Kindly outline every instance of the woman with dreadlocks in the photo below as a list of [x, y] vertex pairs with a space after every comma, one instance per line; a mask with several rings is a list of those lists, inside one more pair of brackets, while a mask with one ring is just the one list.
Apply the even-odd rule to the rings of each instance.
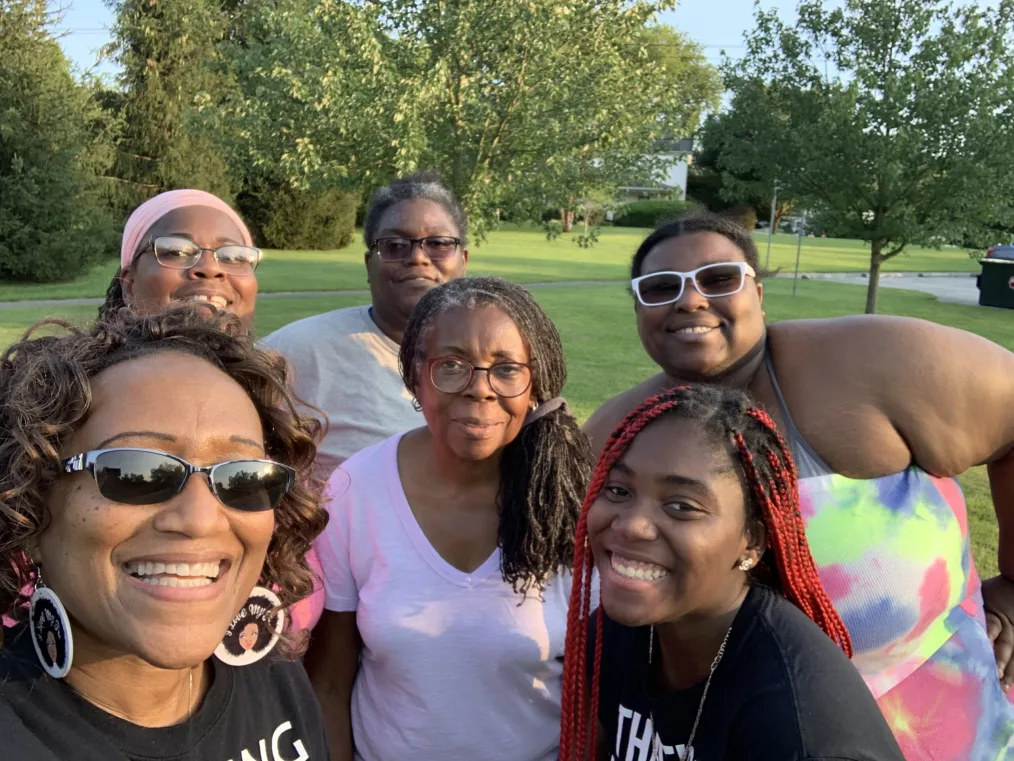
[[[772, 420], [741, 392], [707, 386], [676, 388], [650, 399], [629, 414], [608, 440], [595, 470], [578, 525], [566, 652], [560, 761], [585, 760], [598, 739], [598, 758], [643, 761], [666, 758], [712, 761], [902, 761], [901, 752], [867, 687], [850, 662], [853, 641], [820, 582], [806, 541], [799, 505], [794, 461]], [[601, 607], [589, 616], [593, 567], [601, 577]]]
[[[799, 471], [800, 502], [809, 544], [825, 589], [851, 633], [857, 666], [910, 761], [991, 761], [1014, 752], [1014, 691], [1004, 692], [1014, 681], [1014, 379], [1014, 353], [976, 335], [920, 320], [870, 315], [766, 324], [756, 248], [748, 232], [726, 220], [704, 215], [668, 222], [646, 238], [633, 257], [631, 282], [638, 333], [646, 351], [662, 372], [605, 403], [586, 424], [596, 452], [627, 413], [663, 390], [688, 383], [711, 383], [745, 391], [769, 412], [792, 449]], [[955, 477], [976, 465], [987, 465], [1000, 531], [999, 575], [980, 584], [972, 557], [965, 500]]]
[[325, 611], [314, 632], [305, 663], [324, 710], [334, 757], [337, 761], [407, 759], [482, 759], [486, 761], [555, 761], [558, 752], [561, 676], [575, 526], [592, 462], [588, 444], [560, 395], [567, 375], [561, 343], [554, 326], [527, 291], [497, 278], [457, 279], [428, 292], [417, 304], [400, 347], [401, 373], [427, 424], [352, 455], [331, 479], [343, 491], [330, 505], [331, 523], [316, 545], [323, 568]]

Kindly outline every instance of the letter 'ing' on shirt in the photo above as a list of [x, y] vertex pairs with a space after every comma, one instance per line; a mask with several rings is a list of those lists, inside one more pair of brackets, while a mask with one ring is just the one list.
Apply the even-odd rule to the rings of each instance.
[[291, 722], [285, 722], [276, 728], [271, 738], [271, 756], [268, 755], [268, 738], [262, 738], [259, 742], [259, 755], [255, 756], [247, 749], [242, 750], [240, 761], [311, 761], [301, 740], [297, 739], [293, 740], [290, 746], [292, 753], [287, 752], [283, 754], [280, 746], [283, 735], [292, 729]]

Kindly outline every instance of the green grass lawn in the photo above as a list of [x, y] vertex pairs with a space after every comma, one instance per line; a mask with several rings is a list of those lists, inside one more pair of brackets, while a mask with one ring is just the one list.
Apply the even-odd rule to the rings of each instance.
[[[630, 257], [648, 231], [628, 228], [603, 228], [598, 245], [590, 249], [582, 249], [572, 242], [573, 235], [567, 234], [552, 243], [538, 230], [507, 229], [491, 233], [484, 243], [472, 247], [470, 273], [476, 275], [496, 275], [522, 283], [565, 281], [606, 281], [627, 279]], [[355, 243], [339, 251], [268, 251], [257, 273], [261, 292], [352, 290], [366, 288], [362, 243], [357, 239]], [[46, 285], [0, 283], [0, 301], [102, 297], [118, 265], [116, 261], [107, 261], [71, 282]], [[800, 269], [805, 272], [862, 272], [868, 269], [868, 250], [858, 241], [808, 238], [803, 241]], [[936, 271], [977, 272], [980, 266], [959, 249], [936, 250], [913, 248], [908, 252], [891, 260], [884, 266], [884, 271]], [[772, 246], [771, 268], [791, 272], [795, 266], [796, 238], [790, 235], [777, 235]], [[763, 265], [766, 257], [766, 235], [758, 234], [756, 238]]]
[[[634, 324], [630, 297], [620, 285], [600, 285], [568, 288], [537, 289], [535, 295], [559, 328], [567, 354], [570, 379], [565, 392], [579, 418], [584, 419], [603, 401], [637, 383], [657, 371], [639, 345]], [[931, 295], [883, 288], [880, 297], [881, 313], [917, 316], [975, 332], [1014, 350], [1011, 311], [940, 303]], [[831, 317], [861, 312], [864, 305], [865, 287], [801, 280], [797, 297], [791, 296], [791, 282], [774, 280], [767, 283], [766, 311], [770, 321], [809, 317]], [[977, 467], [960, 478], [968, 500], [970, 524], [977, 566], [984, 577], [996, 573], [997, 530], [984, 469]], [[332, 309], [368, 302], [365, 297], [293, 297], [262, 300], [257, 309], [257, 328], [261, 336], [296, 319]], [[28, 325], [54, 312], [71, 321], [86, 321], [95, 315], [94, 307], [68, 307], [57, 310], [30, 308], [0, 310], [0, 346], [5, 346], [19, 337]]]

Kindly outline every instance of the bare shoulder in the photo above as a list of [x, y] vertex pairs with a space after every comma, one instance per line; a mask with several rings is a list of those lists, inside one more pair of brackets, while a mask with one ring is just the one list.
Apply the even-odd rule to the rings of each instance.
[[985, 460], [1014, 438], [1014, 352], [974, 333], [915, 318], [859, 315], [840, 318], [780, 323], [771, 327], [770, 345], [778, 377], [795, 386], [797, 393], [828, 408], [848, 409], [857, 414], [871, 412], [881, 416], [902, 437], [918, 466], [938, 474], [958, 473]]
[[665, 386], [663, 374], [659, 374], [604, 402], [589, 418], [582, 428], [590, 440], [593, 453], [597, 457], [610, 435], [626, 416], [646, 399], [661, 392]]

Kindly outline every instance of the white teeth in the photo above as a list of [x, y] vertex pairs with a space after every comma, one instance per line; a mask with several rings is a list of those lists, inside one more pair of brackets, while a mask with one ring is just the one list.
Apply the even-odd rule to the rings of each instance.
[[611, 567], [621, 576], [627, 578], [650, 581], [655, 581], [669, 575], [669, 571], [661, 566], [637, 562], [618, 558], [614, 553], [610, 557]]
[[[221, 562], [191, 563], [166, 563], [156, 562], [138, 562], [127, 564], [126, 569], [130, 575], [141, 578], [147, 583], [155, 585], [172, 586], [202, 586], [220, 576]], [[167, 583], [167, 580], [172, 580], [180, 583]]]
[[227, 306], [228, 302], [224, 297], [217, 296], [195, 295], [184, 298], [183, 301], [192, 301], [197, 302], [210, 303], [218, 307], [223, 309]]
[[715, 328], [700, 326], [695, 326], [693, 327], [688, 327], [680, 328], [674, 332], [678, 334], [701, 334], [709, 332]]

